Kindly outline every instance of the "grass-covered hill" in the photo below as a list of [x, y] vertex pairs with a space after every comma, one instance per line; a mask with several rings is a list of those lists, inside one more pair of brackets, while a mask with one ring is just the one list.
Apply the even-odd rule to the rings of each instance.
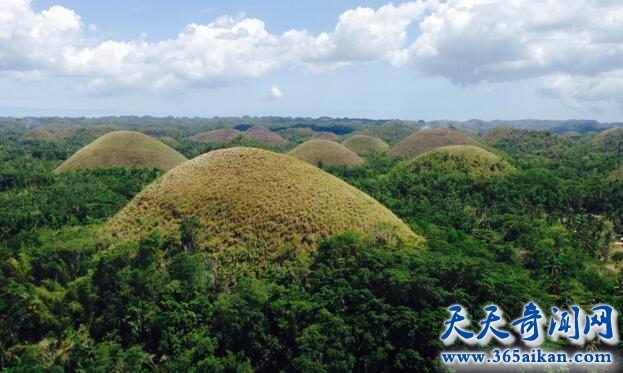
[[287, 144], [287, 140], [285, 140], [282, 136], [275, 132], [274, 132], [267, 128], [262, 126], [257, 125], [249, 128], [244, 132], [249, 135], [258, 142], [273, 146], [282, 146]]
[[51, 141], [57, 141], [60, 139], [56, 135], [46, 129], [42, 128], [35, 128], [28, 131], [21, 137], [25, 140], [30, 140]]
[[329, 166], [336, 166], [340, 165], [353, 166], [362, 164], [364, 160], [352, 151], [343, 145], [333, 141], [328, 140], [312, 139], [296, 147], [287, 154], [293, 157], [299, 159], [321, 168]]
[[623, 159], [623, 127], [619, 127], [617, 128], [612, 128], [605, 131], [596, 136], [593, 140], [593, 145], [599, 149], [613, 154]]
[[480, 137], [480, 141], [495, 148], [500, 149], [514, 157], [540, 156], [547, 158], [561, 158], [566, 157], [569, 150], [573, 144], [573, 140], [568, 137], [547, 131], [530, 130], [505, 127], [501, 127], [492, 129], [486, 132]]
[[316, 133], [314, 136], [315, 139], [326, 140], [334, 140], [338, 137], [335, 133], [326, 131], [323, 131]]
[[403, 240], [413, 240], [418, 238], [405, 224], [386, 208], [364, 193], [316, 167], [288, 156], [260, 149], [239, 147], [209, 152], [175, 168], [149, 186], [108, 223], [109, 232], [121, 239], [137, 239], [155, 227], [168, 234], [177, 234], [184, 219], [197, 218], [202, 228], [199, 239], [201, 247], [212, 250], [238, 246], [267, 248], [273, 251], [285, 247], [310, 248], [330, 235], [350, 230], [367, 232], [388, 229]]
[[478, 144], [469, 134], [454, 129], [446, 128], [436, 128], [434, 129], [427, 129], [416, 132], [401, 141], [392, 148], [388, 153], [390, 157], [401, 159], [410, 159], [438, 147], [453, 145]]
[[378, 154], [385, 153], [390, 147], [386, 142], [376, 137], [369, 136], [363, 135], [352, 135], [342, 142], [342, 144], [354, 152], [359, 155]]
[[221, 144], [227, 143], [233, 140], [237, 137], [241, 135], [241, 132], [235, 129], [225, 128], [227, 129], [219, 129], [206, 132], [194, 135], [190, 137], [190, 140], [200, 142], [214, 143]]
[[405, 125], [400, 121], [390, 121], [380, 125], [369, 126], [357, 132], [357, 134], [366, 135], [380, 138], [390, 144], [394, 144], [406, 138], [417, 131], [410, 127]]
[[61, 172], [90, 169], [122, 167], [138, 167], [170, 169], [187, 160], [184, 156], [169, 146], [149, 136], [138, 132], [128, 131], [115, 131], [104, 135], [79, 150], [57, 168], [55, 172]]
[[402, 165], [401, 172], [412, 172], [416, 173], [425, 172], [431, 172], [460, 174], [469, 177], [485, 177], [504, 174], [515, 171], [514, 167], [499, 156], [488, 151], [480, 147], [471, 145], [452, 145], [450, 146], [440, 147], [418, 156]]

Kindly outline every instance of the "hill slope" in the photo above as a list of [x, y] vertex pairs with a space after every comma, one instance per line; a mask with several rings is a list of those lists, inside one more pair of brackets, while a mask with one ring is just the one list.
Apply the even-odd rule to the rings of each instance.
[[392, 148], [388, 153], [390, 157], [402, 159], [409, 159], [438, 147], [445, 146], [454, 145], [477, 144], [477, 142], [466, 133], [448, 128], [437, 128], [433, 129], [427, 129], [416, 132], [401, 141]]
[[352, 166], [361, 164], [365, 161], [356, 154], [343, 145], [333, 141], [317, 139], [312, 139], [298, 146], [289, 152], [288, 155], [319, 167], [342, 165]]
[[444, 173], [459, 173], [469, 177], [485, 177], [513, 172], [516, 169], [510, 164], [497, 155], [477, 146], [469, 145], [454, 145], [450, 146], [440, 147], [418, 156], [406, 163], [404, 167], [410, 170], [409, 172], [419, 173], [425, 171], [430, 171]]
[[339, 179], [313, 166], [285, 155], [259, 149], [238, 147], [213, 151], [202, 155], [173, 169], [145, 189], [127, 206], [107, 223], [109, 232], [123, 239], [135, 239], [156, 227], [167, 233], [177, 233], [181, 222], [184, 218], [197, 217], [203, 226], [200, 239], [202, 246], [219, 249], [241, 245], [275, 249], [286, 247], [312, 247], [329, 235], [350, 230], [369, 232], [382, 228], [388, 228], [403, 240], [415, 240], [419, 239], [408, 227], [391, 212], [369, 196]]
[[241, 134], [241, 132], [235, 129], [219, 129], [193, 135], [188, 139], [199, 142], [218, 143], [227, 143], [231, 141]]
[[380, 139], [376, 137], [369, 136], [363, 135], [354, 135], [347, 138], [342, 144], [357, 154], [360, 155], [376, 154], [383, 153], [391, 147], [387, 143]]
[[149, 136], [138, 132], [128, 131], [115, 131], [104, 135], [79, 150], [57, 168], [55, 172], [61, 172], [84, 169], [123, 167], [141, 167], [170, 169], [187, 160], [183, 155], [167, 145]]
[[597, 147], [601, 150], [613, 153], [619, 157], [623, 158], [623, 127], [616, 128], [612, 128], [605, 131], [596, 136], [593, 140], [593, 145]]

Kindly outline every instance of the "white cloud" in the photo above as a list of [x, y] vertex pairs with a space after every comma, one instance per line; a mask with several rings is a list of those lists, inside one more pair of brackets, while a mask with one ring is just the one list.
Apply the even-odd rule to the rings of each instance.
[[[46, 76], [75, 76], [84, 80], [79, 88], [90, 93], [103, 94], [121, 90], [136, 90], [170, 94], [194, 86], [216, 87], [259, 77], [277, 69], [300, 68], [319, 73], [355, 64], [386, 62], [396, 67], [409, 67], [422, 74], [443, 76], [460, 85], [531, 79], [541, 80], [544, 93], [560, 98], [569, 105], [583, 107], [601, 102], [614, 102], [623, 107], [623, 97], [620, 93], [623, 65], [623, 2], [610, 0], [481, 0], [415, 1], [394, 5], [390, 3], [377, 9], [361, 7], [340, 14], [334, 30], [313, 34], [298, 28], [279, 34], [271, 33], [263, 21], [242, 15], [237, 18], [221, 17], [210, 23], [188, 25], [174, 38], [152, 42], [143, 37], [133, 40], [111, 40], [95, 42], [90, 34], [97, 30], [95, 25], [85, 25], [79, 15], [67, 8], [55, 6], [40, 12], [34, 11], [29, 0], [0, 0], [0, 74], [25, 80], [42, 79]], [[414, 35], [406, 35], [412, 23], [420, 27]]]
[[280, 99], [284, 95], [280, 88], [276, 86], [272, 86], [266, 98], [269, 100], [276, 100]]

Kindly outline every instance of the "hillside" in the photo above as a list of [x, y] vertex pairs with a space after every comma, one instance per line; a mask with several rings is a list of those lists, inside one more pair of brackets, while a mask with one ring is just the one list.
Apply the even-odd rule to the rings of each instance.
[[55, 173], [85, 169], [124, 167], [140, 167], [170, 169], [187, 160], [183, 155], [167, 145], [149, 136], [138, 132], [128, 131], [118, 131], [108, 133], [82, 148], [55, 169]]
[[257, 125], [247, 129], [245, 133], [249, 135], [259, 142], [269, 145], [280, 146], [287, 144], [287, 140], [286, 140], [280, 135], [263, 126]]
[[427, 129], [416, 132], [401, 141], [392, 148], [388, 153], [389, 157], [403, 159], [409, 159], [438, 147], [453, 145], [478, 144], [466, 133], [448, 128], [436, 128], [434, 129]]
[[241, 132], [235, 129], [219, 129], [197, 134], [190, 137], [189, 139], [193, 141], [211, 143], [218, 143], [222, 144], [227, 143], [240, 136]]
[[573, 139], [561, 135], [546, 131], [520, 129], [505, 127], [490, 129], [479, 138], [483, 143], [504, 151], [514, 157], [539, 156], [550, 158], [559, 158], [566, 157], [566, 153], [573, 143]]
[[593, 140], [593, 145], [599, 149], [603, 151], [610, 152], [619, 157], [623, 158], [623, 127], [616, 128], [612, 128], [605, 131], [596, 136]]
[[356, 154], [343, 145], [333, 141], [328, 140], [312, 139], [298, 146], [289, 152], [288, 155], [322, 168], [328, 166], [344, 165], [353, 166], [362, 164], [364, 160]]
[[203, 227], [200, 238], [201, 246], [220, 249], [239, 245], [267, 248], [274, 250], [288, 246], [310, 248], [329, 235], [351, 230], [371, 232], [384, 227], [392, 230], [399, 237], [405, 240], [417, 239], [416, 235], [392, 213], [366, 194], [317, 168], [306, 163], [284, 155], [259, 149], [238, 147], [213, 151], [200, 156], [173, 169], [149, 186], [108, 223], [109, 231], [121, 239], [136, 239], [156, 227], [167, 233], [177, 233], [183, 218], [197, 217]]
[[41, 128], [35, 128], [26, 132], [22, 137], [25, 140], [38, 140], [42, 141], [51, 142], [58, 141], [59, 139], [56, 135], [49, 131], [45, 129]]
[[364, 129], [357, 132], [357, 134], [366, 135], [380, 138], [390, 144], [394, 144], [406, 138], [415, 132], [416, 130], [401, 123], [401, 121], [390, 121], [380, 125], [375, 125], [369, 126]]
[[504, 174], [515, 171], [514, 167], [500, 157], [480, 147], [471, 145], [453, 145], [451, 146], [439, 147], [416, 157], [402, 166], [401, 172], [407, 172], [418, 173], [423, 172], [456, 173], [472, 178], [477, 177], [486, 177], [496, 175]]
[[354, 135], [348, 138], [341, 143], [354, 152], [359, 155], [378, 154], [383, 153], [391, 147], [387, 143], [380, 139], [375, 137], [363, 135]]
[[316, 133], [314, 136], [315, 139], [326, 140], [334, 140], [338, 137], [335, 133], [326, 131], [323, 131]]

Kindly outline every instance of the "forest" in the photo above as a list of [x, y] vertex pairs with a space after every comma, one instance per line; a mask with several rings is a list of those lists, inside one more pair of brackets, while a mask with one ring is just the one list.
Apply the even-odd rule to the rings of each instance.
[[[373, 197], [425, 239], [425, 248], [378, 234], [345, 231], [322, 240], [307, 258], [295, 259], [286, 254], [256, 270], [215, 266], [199, 239], [200, 221], [185, 219], [175, 235], [155, 230], [135, 241], [114, 245], [98, 238], [100, 229], [144, 188], [166, 172], [157, 168], [120, 167], [57, 173], [53, 169], [87, 143], [117, 127], [173, 138], [172, 147], [189, 159], [221, 147], [250, 146], [286, 152], [304, 140], [292, 137], [286, 146], [267, 145], [244, 137], [225, 144], [192, 142], [187, 138], [215, 124], [158, 125], [158, 132], [149, 118], [135, 123], [118, 118], [111, 126], [75, 121], [71, 135], [51, 141], [23, 136], [29, 130], [23, 121], [5, 119], [0, 126], [0, 369], [12, 372], [142, 372], [157, 371], [236, 372], [447, 371], [439, 356], [446, 348], [439, 338], [449, 317], [448, 306], [458, 303], [471, 311], [473, 329], [485, 315], [483, 307], [493, 302], [510, 315], [521, 315], [525, 303], [535, 301], [551, 316], [551, 305], [566, 308], [576, 304], [585, 309], [604, 303], [623, 311], [623, 179], [610, 176], [623, 162], [619, 153], [594, 148], [594, 132], [565, 136], [533, 130], [518, 130], [519, 135], [482, 145], [508, 162], [514, 171], [493, 175], [473, 173], [465, 159], [436, 153], [422, 162], [401, 161], [382, 154], [366, 154], [364, 164], [353, 166], [326, 166], [324, 170]], [[377, 128], [381, 121], [312, 119], [282, 120], [275, 118], [265, 125], [277, 132], [298, 125], [343, 136]], [[610, 347], [596, 339], [579, 348], [565, 341], [547, 339], [542, 348], [554, 351], [620, 351], [621, 345]], [[256, 124], [257, 119], [229, 119], [219, 125]], [[422, 122], [402, 123], [415, 131], [425, 126]], [[604, 368], [620, 372], [620, 362]], [[470, 346], [459, 344], [453, 350], [470, 350]], [[387, 136], [390, 145], [398, 140]]]

